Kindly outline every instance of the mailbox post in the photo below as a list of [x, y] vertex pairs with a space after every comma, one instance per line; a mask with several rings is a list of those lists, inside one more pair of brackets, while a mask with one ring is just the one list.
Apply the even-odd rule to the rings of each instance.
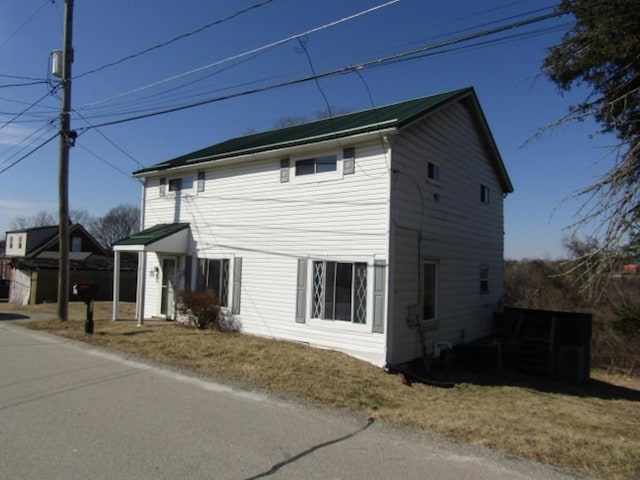
[[73, 285], [73, 294], [79, 297], [83, 300], [86, 305], [85, 334], [93, 334], [94, 329], [93, 312], [94, 300], [96, 296], [98, 288], [97, 284], [93, 283], [78, 283]]

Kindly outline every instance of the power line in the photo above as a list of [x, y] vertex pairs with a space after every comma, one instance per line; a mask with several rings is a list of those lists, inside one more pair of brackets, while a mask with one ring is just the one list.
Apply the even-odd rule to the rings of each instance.
[[36, 81], [24, 82], [19, 83], [7, 84], [0, 84], [0, 88], [9, 88], [16, 87], [31, 86], [39, 84], [45, 84], [49, 83], [48, 81], [44, 80], [40, 80]]
[[[28, 140], [43, 130], [48, 129], [46, 128], [50, 125], [46, 124], [35, 130], [28, 135], [16, 143], [9, 147], [5, 153], [7, 153], [14, 149], [18, 149], [14, 154], [9, 155], [0, 163], [0, 167], [5, 164], [22, 151], [26, 149], [27, 145], [20, 147], [20, 145], [24, 144]], [[33, 140], [30, 144], [32, 144], [39, 140], [44, 135], [44, 131], [39, 137]]]
[[74, 77], [74, 80], [119, 64], [131, 59], [138, 57], [150, 52], [169, 45], [175, 42], [196, 34], [214, 26], [221, 24], [250, 11], [256, 9], [275, 0], [263, 0], [263, 1], [249, 6], [224, 18], [214, 21], [196, 29], [173, 38], [169, 40], [145, 49], [141, 51], [124, 57], [112, 62], [85, 72]]
[[[197, 72], [203, 68], [207, 68], [211, 66], [225, 62], [239, 56], [234, 56], [227, 59], [200, 68], [168, 79], [135, 89], [131, 91], [101, 100], [87, 104], [79, 108], [84, 108], [101, 103], [105, 103], [110, 100], [131, 94], [151, 87], [164, 82], [179, 78], [184, 75]], [[461, 30], [453, 32], [447, 35], [452, 35], [463, 32], [504, 21], [509, 20], [533, 13], [548, 10], [553, 7], [546, 7], [533, 10], [497, 20], [485, 23]], [[145, 102], [149, 102], [152, 98], [162, 95], [167, 92], [178, 90], [200, 81], [212, 75], [220, 73], [220, 70], [207, 76], [183, 85], [178, 86], [171, 89], [148, 96], [122, 105], [121, 109], [126, 105], [140, 104]], [[134, 110], [128, 110], [128, 112], [118, 111], [114, 110], [112, 113], [104, 112], [99, 115], [94, 115], [90, 118], [96, 118], [114, 116], [121, 114], [132, 114], [151, 112], [155, 108], [150, 106], [146, 108]], [[305, 34], [298, 34], [279, 41], [274, 43], [276, 44], [305, 36]], [[319, 30], [353, 17], [352, 16], [315, 29], [310, 30], [306, 33]], [[271, 47], [275, 44], [272, 43], [250, 51], [253, 52], [257, 50], [266, 51], [263, 50]], [[188, 98], [194, 98], [205, 93], [199, 94], [190, 94]], [[390, 4], [384, 4], [373, 8], [378, 9]], [[210, 90], [207, 92], [212, 93], [216, 91], [220, 91], [220, 89]], [[359, 16], [371, 10], [368, 10], [355, 15]], [[443, 37], [441, 35], [436, 37], [432, 37], [432, 40]], [[161, 105], [157, 105], [155, 109], [162, 109]], [[513, 2], [509, 5], [520, 3], [522, 2]], [[243, 54], [238, 55], [240, 56], [245, 55], [248, 51]], [[491, 9], [486, 11], [492, 11], [497, 9]], [[176, 102], [181, 98], [175, 98]], [[242, 85], [236, 85], [237, 88]], [[173, 107], [164, 107], [168, 109]], [[90, 109], [95, 111], [95, 108]], [[253, 83], [258, 83], [254, 81]]]
[[266, 50], [271, 49], [295, 39], [309, 35], [359, 17], [386, 7], [399, 2], [401, 0], [391, 0], [382, 4], [332, 22], [326, 24], [285, 38], [271, 43], [212, 63], [192, 70], [145, 85], [129, 91], [83, 105], [78, 108], [82, 109], [129, 95], [190, 75], [212, 68], [221, 64]]
[[34, 102], [32, 103], [26, 108], [22, 111], [15, 115], [9, 120], [1, 125], [0, 126], [0, 130], [11, 124], [16, 120], [26, 113], [32, 108], [34, 107], [47, 97], [53, 93], [53, 91], [48, 91], [47, 93]]
[[[268, 77], [256, 78], [239, 83], [235, 83], [231, 86], [212, 89], [208, 86], [197, 89], [205, 91], [198, 92], [194, 89], [189, 92], [181, 93], [176, 91], [201, 81], [207, 78], [220, 73], [238, 65], [235, 64], [230, 66], [207, 75], [207, 76], [176, 87], [170, 88], [138, 99], [125, 102], [125, 103], [87, 109], [87, 111], [98, 112], [102, 111], [102, 113], [90, 115], [88, 118], [96, 118], [112, 116], [119, 114], [147, 112], [159, 108], [159, 105], [153, 106], [151, 104], [157, 101], [157, 97], [163, 97], [160, 99], [165, 104], [169, 100], [179, 101], [210, 94], [214, 92], [218, 92], [249, 85], [262, 83], [266, 81], [274, 80], [286, 76], [283, 74], [273, 75]], [[140, 107], [136, 110], [132, 110], [136, 105]], [[167, 94], [172, 92], [177, 92], [169, 96]], [[149, 104], [147, 107], [143, 107], [144, 104]], [[247, 61], [254, 57], [242, 61]]]
[[98, 134], [106, 141], [135, 163], [139, 167], [137, 168], [142, 168], [142, 164], [108, 137], [102, 131], [95, 127], [81, 114], [74, 110], [72, 111], [76, 114], [91, 127], [93, 127]]
[[46, 81], [46, 80], [39, 78], [24, 76], [14, 75], [4, 74], [0, 74], [0, 77], [5, 78], [33, 81]]
[[555, 12], [542, 15], [475, 33], [425, 46], [396, 54], [391, 55], [360, 63], [342, 67], [333, 70], [296, 79], [227, 95], [181, 105], [145, 114], [138, 115], [123, 119], [106, 122], [96, 125], [96, 127], [109, 126], [176, 112], [221, 101], [280, 88], [287, 86], [299, 84], [318, 79], [356, 71], [366, 68], [378, 66], [409, 57], [413, 57], [422, 53], [461, 43], [529, 25], [565, 15], [565, 12]]
[[126, 172], [107, 160], [103, 157], [88, 148], [80, 143], [76, 143], [76, 145], [107, 165], [118, 172], [122, 174], [128, 178], [133, 180], [129, 172]]
[[52, 4], [56, 2], [53, 0], [45, 0], [37, 10], [24, 22], [0, 44], [0, 50], [23, 28], [34, 19], [36, 15], [45, 7], [47, 3], [51, 2]]
[[0, 170], [0, 175], [2, 174], [31, 155], [40, 149], [53, 140], [59, 136], [58, 132], [45, 141], [12, 163], [6, 167]]

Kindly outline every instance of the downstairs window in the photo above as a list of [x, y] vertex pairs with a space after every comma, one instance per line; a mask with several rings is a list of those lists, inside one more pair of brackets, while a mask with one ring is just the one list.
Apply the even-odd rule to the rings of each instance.
[[228, 306], [229, 276], [229, 259], [199, 259], [199, 266], [197, 284], [197, 290], [201, 291], [209, 289], [213, 290], [216, 294], [218, 298], [220, 306]]
[[327, 261], [313, 261], [313, 284], [312, 317], [321, 319], [345, 321], [360, 324], [366, 324], [367, 263], [351, 263]]

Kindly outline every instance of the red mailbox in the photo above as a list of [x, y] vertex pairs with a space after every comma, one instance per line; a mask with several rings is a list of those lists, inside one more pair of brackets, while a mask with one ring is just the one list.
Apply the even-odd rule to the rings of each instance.
[[98, 291], [98, 285], [94, 283], [77, 283], [73, 285], [73, 294], [77, 296], [84, 301], [87, 306], [85, 325], [85, 333], [89, 334], [93, 334], [94, 329], [93, 314], [93, 303]]

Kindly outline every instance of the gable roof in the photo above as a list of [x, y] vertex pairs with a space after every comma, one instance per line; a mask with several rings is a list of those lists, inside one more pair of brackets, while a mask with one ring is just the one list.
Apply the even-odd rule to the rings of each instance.
[[148, 173], [235, 157], [340, 138], [387, 129], [399, 129], [412, 123], [446, 104], [468, 97], [472, 97], [472, 104], [476, 119], [481, 122], [483, 134], [488, 137], [489, 150], [506, 192], [512, 192], [513, 188], [481, 109], [473, 88], [470, 87], [397, 103], [302, 124], [234, 138], [133, 172], [133, 176], [143, 176]]
[[[7, 235], [11, 234], [26, 233], [26, 244], [25, 257], [35, 257], [48, 250], [57, 250], [59, 241], [59, 225], [35, 227], [17, 230], [7, 231]], [[100, 255], [108, 255], [105, 250], [81, 224], [71, 224], [69, 227], [69, 235], [78, 234], [82, 236], [90, 242], [93, 247], [87, 251]]]
[[[71, 224], [69, 227], [69, 236], [74, 235], [72, 234], [80, 235], [90, 242], [92, 248], [83, 251], [87, 252], [91, 252], [95, 254], [104, 256], [108, 255], [107, 251], [104, 248], [81, 224]], [[59, 250], [59, 233], [57, 225], [56, 228], [55, 234], [50, 237], [47, 241], [27, 252], [26, 256], [31, 257], [35, 257], [48, 250]]]

